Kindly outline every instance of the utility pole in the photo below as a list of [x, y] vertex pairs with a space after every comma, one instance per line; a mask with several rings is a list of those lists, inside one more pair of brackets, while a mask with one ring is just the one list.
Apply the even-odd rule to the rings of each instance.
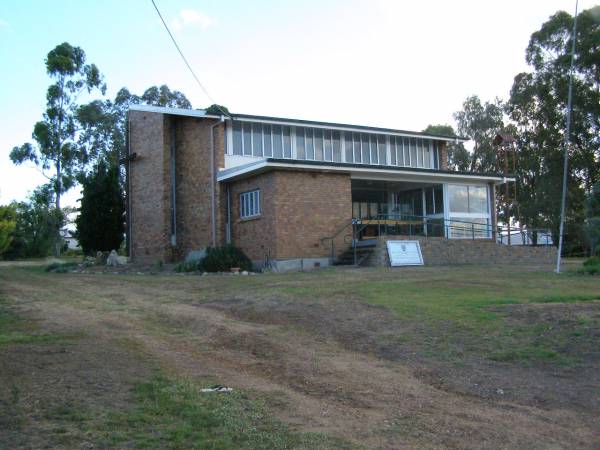
[[571, 37], [572, 41], [571, 62], [570, 64], [566, 123], [566, 131], [564, 139], [564, 150], [563, 181], [561, 205], [560, 225], [559, 230], [559, 241], [556, 266], [556, 273], [560, 273], [561, 265], [561, 257], [563, 246], [564, 229], [566, 208], [568, 169], [568, 154], [570, 145], [572, 100], [572, 84], [574, 65], [576, 46], [577, 20], [578, 12], [578, 0], [576, 0], [574, 21], [573, 24], [573, 29]]

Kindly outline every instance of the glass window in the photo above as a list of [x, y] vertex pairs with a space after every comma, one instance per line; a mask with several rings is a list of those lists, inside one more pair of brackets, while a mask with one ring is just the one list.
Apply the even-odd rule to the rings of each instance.
[[377, 136], [377, 146], [379, 154], [379, 164], [383, 165], [387, 164], [387, 150], [386, 139], [384, 135], [381, 135]]
[[484, 218], [457, 217], [448, 222], [448, 226], [450, 237], [455, 238], [466, 238], [470, 239], [485, 238], [490, 238], [491, 232], [488, 219]]
[[324, 160], [323, 159], [323, 130], [321, 129], [314, 129], [314, 141], [315, 155], [314, 159], [320, 161]]
[[241, 193], [239, 197], [240, 203], [240, 218], [245, 219], [259, 216], [261, 214], [260, 201], [260, 190], [257, 190], [248, 192]]
[[235, 121], [233, 124], [233, 146], [232, 153], [235, 155], [243, 155], [242, 130], [242, 123]]
[[263, 125], [263, 140], [264, 156], [267, 157], [271, 157], [273, 154], [273, 150], [271, 132], [271, 125], [267, 124]]
[[434, 187], [435, 213], [439, 214], [444, 212], [443, 191], [443, 186]]
[[369, 136], [365, 134], [361, 134], [361, 145], [362, 163], [365, 164], [371, 164], [370, 157], [369, 140]]
[[324, 159], [327, 161], [332, 161], [333, 159], [332, 142], [332, 135], [331, 130], [325, 130], [324, 133]]
[[273, 139], [273, 156], [276, 158], [283, 158], [283, 144], [282, 127], [278, 125], [273, 125], [272, 129]]
[[333, 152], [333, 161], [336, 162], [341, 162], [341, 136], [339, 131], [333, 131], [333, 140], [332, 144]]
[[256, 124], [252, 124], [252, 152], [253, 156], [263, 156], [262, 139], [262, 128], [261, 124], [254, 123]]
[[469, 213], [478, 213], [487, 214], [488, 210], [487, 187], [485, 186], [469, 186]]
[[370, 135], [370, 140], [369, 138], [370, 146], [370, 156], [371, 164], [379, 164], [379, 161], [377, 149], [377, 136], [375, 135]]
[[434, 192], [433, 188], [426, 188], [425, 191], [426, 215], [431, 215], [436, 213], [436, 206], [434, 200]]
[[410, 140], [406, 139], [409, 143], [410, 153], [410, 163], [411, 167], [417, 167], [417, 154], [416, 143], [416, 139], [412, 138]]
[[291, 139], [291, 131], [290, 127], [284, 125], [283, 130], [283, 143], [284, 157], [287, 158], [291, 158], [292, 156]]
[[410, 158], [410, 154], [409, 139], [407, 138], [402, 138], [402, 142], [404, 158], [404, 166], [409, 167], [411, 164]]
[[305, 128], [305, 134], [306, 138], [305, 142], [306, 148], [306, 159], [309, 160], [314, 160], [315, 158], [314, 146], [313, 135], [313, 129], [309, 128]]
[[352, 133], [348, 132], [344, 132], [344, 143], [345, 161], [349, 163], [354, 162], [353, 152], [353, 148]]
[[397, 154], [396, 143], [396, 139], [393, 135], [390, 138], [390, 155], [391, 159], [390, 164], [393, 165], [397, 165]]
[[430, 141], [426, 140], [424, 142], [424, 167], [427, 168], [431, 168], [431, 156]]
[[357, 163], [361, 163], [362, 161], [361, 146], [360, 139], [360, 135], [357, 133], [353, 133], [353, 138], [354, 158], [354, 162]]
[[433, 141], [432, 143], [433, 149], [433, 155], [434, 169], [439, 169], [439, 153], [438, 146], [437, 142]]
[[244, 123], [243, 126], [243, 154], [247, 156], [252, 155], [252, 143], [251, 124], [249, 123]]
[[423, 167], [423, 151], [422, 140], [418, 139], [416, 141], [417, 162], [417, 167]]
[[468, 199], [468, 187], [461, 185], [449, 185], [448, 188], [450, 212], [462, 212], [467, 213], [469, 212]]
[[305, 141], [304, 132], [304, 128], [300, 127], [296, 127], [296, 157], [299, 159], [306, 159]]

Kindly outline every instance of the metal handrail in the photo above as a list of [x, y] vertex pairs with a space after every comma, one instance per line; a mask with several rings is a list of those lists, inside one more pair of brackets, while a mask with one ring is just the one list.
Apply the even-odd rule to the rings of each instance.
[[[361, 232], [369, 226], [378, 225], [378, 237], [389, 233], [388, 227], [408, 226], [408, 236], [419, 235], [436, 235], [435, 230], [442, 230], [441, 235], [435, 236], [447, 239], [451, 238], [451, 232], [458, 229], [464, 234], [463, 238], [477, 239], [486, 239], [496, 241], [500, 236], [500, 244], [504, 243], [504, 232], [514, 235], [513, 231], [523, 236], [523, 243], [530, 240], [532, 233], [546, 233], [546, 245], [550, 245], [549, 240], [549, 234], [547, 229], [524, 229], [515, 227], [484, 224], [477, 222], [454, 219], [439, 218], [427, 216], [398, 214], [380, 214], [364, 218], [354, 218], [342, 226], [331, 236], [325, 237], [320, 240], [322, 244], [329, 240], [331, 247], [331, 261], [334, 262], [336, 258], [335, 249], [335, 239], [347, 229], [352, 226], [352, 233], [344, 236], [345, 243], [347, 237], [353, 238], [350, 243], [354, 253], [355, 265], [357, 260], [356, 252], [357, 244]], [[388, 221], [392, 223], [370, 223], [373, 221]]]

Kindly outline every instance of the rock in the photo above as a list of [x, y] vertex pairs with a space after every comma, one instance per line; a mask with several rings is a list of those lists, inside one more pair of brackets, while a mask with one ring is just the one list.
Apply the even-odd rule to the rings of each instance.
[[245, 276], [249, 275], [248, 271], [243, 271], [242, 270], [241, 275]]
[[128, 263], [128, 257], [124, 256], [119, 256], [118, 254], [117, 259], [118, 265], [124, 266], [125, 265]]
[[116, 251], [117, 250], [111, 250], [111, 251], [106, 261], [106, 265], [109, 266], [116, 267], [120, 265], [119, 261], [119, 257]]
[[504, 395], [504, 390], [499, 388], [496, 391], [496, 393], [500, 395]]
[[98, 251], [96, 254], [95, 260], [95, 264], [102, 265], [106, 262], [107, 259], [107, 255], [104, 253], [106, 252]]

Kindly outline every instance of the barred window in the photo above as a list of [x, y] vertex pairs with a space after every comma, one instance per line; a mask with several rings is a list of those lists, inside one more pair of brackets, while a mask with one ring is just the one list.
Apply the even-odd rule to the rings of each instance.
[[239, 197], [240, 201], [240, 218], [245, 219], [260, 216], [261, 212], [260, 201], [260, 190], [256, 190], [248, 192], [241, 193]]

